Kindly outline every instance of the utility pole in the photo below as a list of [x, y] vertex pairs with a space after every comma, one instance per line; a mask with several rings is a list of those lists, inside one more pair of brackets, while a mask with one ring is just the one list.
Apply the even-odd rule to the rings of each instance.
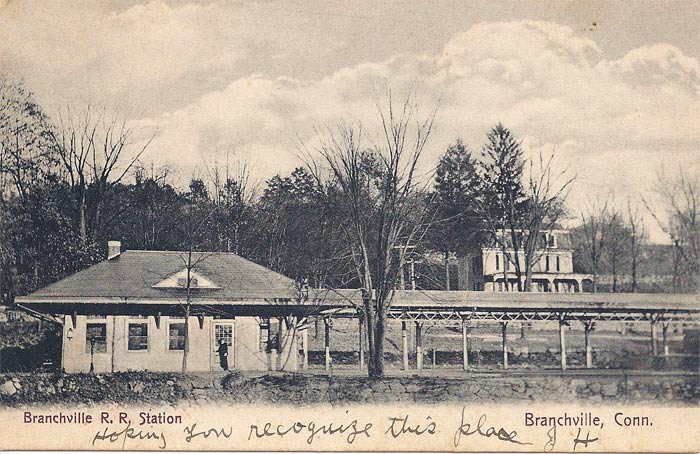
[[400, 290], [405, 290], [406, 286], [404, 272], [404, 267], [406, 263], [410, 263], [409, 276], [412, 291], [416, 289], [415, 279], [415, 275], [414, 260], [410, 258], [406, 259], [411, 253], [415, 249], [414, 245], [405, 244], [407, 245], [399, 245], [394, 247], [398, 252], [399, 258], [399, 265], [400, 269], [399, 280]]

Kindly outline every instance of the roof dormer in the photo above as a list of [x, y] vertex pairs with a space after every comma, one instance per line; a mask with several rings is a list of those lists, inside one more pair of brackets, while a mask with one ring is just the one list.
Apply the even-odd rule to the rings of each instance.
[[542, 232], [540, 235], [540, 242], [542, 248], [550, 248], [554, 249], [558, 247], [557, 234], [553, 232]]
[[[153, 285], [152, 288], [165, 289], [186, 289], [187, 287], [188, 270], [186, 268], [172, 275]], [[190, 289], [219, 289], [221, 288], [210, 280], [195, 271], [190, 271], [189, 275], [190, 277]]]

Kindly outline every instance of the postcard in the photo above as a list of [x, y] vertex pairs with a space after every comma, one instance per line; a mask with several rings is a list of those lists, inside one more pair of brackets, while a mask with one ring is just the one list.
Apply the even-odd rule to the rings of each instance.
[[447, 1], [441, 2], [158, 0], [57, 1], [0, 0], [0, 450], [471, 452], [696, 452], [700, 451], [700, 45], [697, 35], [700, 12], [696, 2]]

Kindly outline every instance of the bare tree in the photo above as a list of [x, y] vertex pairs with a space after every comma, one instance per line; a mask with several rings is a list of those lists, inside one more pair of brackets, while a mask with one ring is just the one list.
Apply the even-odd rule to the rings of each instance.
[[312, 173], [326, 190], [327, 200], [340, 215], [342, 231], [350, 248], [350, 258], [355, 270], [355, 277], [362, 294], [361, 312], [367, 327], [368, 361], [368, 373], [371, 378], [384, 376], [384, 343], [387, 315], [405, 259], [405, 249], [398, 246], [413, 245], [422, 240], [427, 228], [427, 216], [417, 194], [421, 183], [416, 169], [432, 130], [435, 111], [420, 119], [416, 119], [418, 104], [414, 94], [409, 94], [398, 110], [389, 92], [388, 107], [383, 109], [378, 105], [383, 133], [380, 142], [369, 149], [362, 147], [363, 126], [344, 123], [336, 129], [328, 130], [318, 151], [319, 158], [310, 157], [309, 166]]
[[[134, 168], [134, 194], [131, 204], [127, 204], [127, 209], [134, 211], [135, 215], [130, 217], [131, 223], [124, 227], [132, 231], [133, 237], [138, 241], [131, 243], [134, 247], [149, 250], [167, 248], [173, 244], [175, 237], [173, 233], [178, 229], [172, 216], [182, 204], [181, 197], [173, 187], [167, 182], [173, 170], [167, 166], [162, 166], [156, 169], [152, 163], [149, 170], [140, 165]], [[111, 223], [108, 218], [106, 224]]]
[[584, 266], [592, 275], [593, 293], [597, 292], [598, 288], [598, 276], [602, 270], [607, 241], [606, 235], [610, 230], [609, 226], [615, 221], [615, 215], [610, 212], [607, 201], [601, 206], [593, 206], [585, 212], [580, 213], [581, 226], [576, 230], [576, 239], [580, 246], [580, 258]]
[[643, 203], [651, 215], [664, 232], [668, 235], [673, 247], [674, 268], [673, 279], [674, 291], [698, 291], [700, 287], [700, 216], [698, 212], [700, 208], [700, 183], [697, 177], [688, 174], [679, 168], [679, 173], [674, 177], [666, 176], [662, 170], [657, 173], [657, 179], [652, 190], [658, 199], [659, 203], [654, 205], [648, 198], [643, 198]]
[[603, 250], [605, 262], [608, 271], [612, 276], [613, 281], [611, 289], [613, 293], [620, 291], [620, 275], [623, 274], [628, 263], [630, 248], [630, 234], [622, 214], [620, 210], [613, 207], [608, 215], [608, 221], [604, 224], [603, 241]]
[[201, 231], [205, 229], [215, 212], [215, 210], [211, 210], [205, 213], [197, 212], [194, 202], [192, 200], [186, 208], [184, 221], [183, 219], [185, 239], [184, 243], [185, 249], [180, 255], [182, 261], [186, 272], [184, 284], [185, 299], [181, 303], [184, 310], [184, 344], [182, 364], [182, 373], [187, 372], [187, 364], [189, 351], [190, 347], [189, 342], [189, 319], [192, 312], [192, 308], [197, 288], [195, 277], [199, 272], [202, 265], [213, 253], [199, 252], [194, 251], [198, 244], [198, 238]]
[[101, 217], [103, 201], [116, 184], [120, 183], [144, 152], [155, 136], [151, 136], [138, 144], [132, 143], [135, 131], [125, 116], [118, 114], [110, 114], [104, 109], [96, 109], [88, 105], [81, 114], [74, 115], [70, 110], [59, 114], [59, 121], [55, 130], [50, 133], [51, 143], [58, 155], [62, 172], [74, 193], [78, 211], [78, 222], [80, 238], [85, 244], [90, 236], [93, 241], [98, 239], [102, 221]]
[[[551, 232], [565, 213], [564, 203], [568, 195], [570, 187], [575, 180], [575, 176], [567, 177], [567, 169], [552, 176], [552, 163], [555, 156], [554, 150], [546, 161], [540, 151], [539, 156], [539, 171], [533, 171], [533, 164], [530, 160], [530, 169], [526, 188], [527, 208], [522, 219], [524, 224], [521, 230], [523, 249], [523, 259], [525, 266], [525, 278], [524, 291], [530, 291], [532, 286], [532, 269], [541, 259], [541, 250], [548, 246], [542, 242], [542, 234]], [[518, 261], [517, 254], [514, 260]]]
[[256, 196], [257, 184], [251, 177], [251, 161], [247, 156], [237, 155], [227, 150], [224, 163], [215, 160], [213, 165], [208, 167], [209, 180], [214, 204], [218, 207], [216, 227], [218, 232], [220, 249], [228, 252], [241, 253], [242, 235], [246, 222], [252, 215], [252, 206]]
[[631, 203], [628, 199], [627, 216], [627, 228], [629, 232], [629, 249], [628, 253], [630, 261], [630, 271], [632, 282], [632, 292], [635, 293], [638, 291], [638, 272], [640, 260], [642, 259], [642, 248], [646, 241], [647, 237], [647, 232], [644, 224], [644, 220], [637, 209], [633, 208]]
[[27, 195], [30, 187], [39, 183], [54, 172], [56, 165], [56, 157], [48, 143], [48, 135], [50, 128], [47, 117], [35, 102], [32, 93], [26, 90], [22, 82], [0, 73], [0, 200], [4, 199], [8, 194], [13, 193], [24, 199]]

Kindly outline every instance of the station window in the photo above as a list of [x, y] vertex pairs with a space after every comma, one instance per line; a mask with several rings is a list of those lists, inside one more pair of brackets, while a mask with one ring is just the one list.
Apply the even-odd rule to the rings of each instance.
[[546, 255], [548, 256], [545, 256], [545, 271], [550, 271], [550, 256]]
[[128, 350], [133, 351], [148, 350], [148, 323], [128, 323]]
[[169, 338], [168, 349], [172, 351], [184, 350], [185, 346], [185, 322], [171, 322], [169, 325]]
[[500, 269], [500, 255], [498, 254], [496, 254], [495, 259], [496, 260], [495, 265], [495, 269], [498, 270]]
[[267, 351], [267, 347], [270, 334], [270, 319], [261, 319], [259, 323], [258, 338], [258, 351], [262, 352]]
[[86, 353], [90, 353], [92, 339], [94, 339], [94, 353], [103, 353], [107, 351], [106, 332], [106, 323], [88, 323], [86, 331]]
[[559, 272], [560, 270], [560, 258], [558, 255], [556, 258], [556, 271]]
[[259, 334], [258, 351], [263, 351], [268, 353], [274, 350], [279, 350], [279, 321], [274, 321], [276, 320], [265, 318], [267, 319], [262, 319], [259, 325]]
[[273, 349], [279, 351], [280, 349], [280, 345], [281, 341], [280, 337], [281, 333], [280, 332], [280, 328], [281, 320], [272, 320], [271, 318], [270, 323], [268, 349], [267, 351], [272, 351]]
[[218, 346], [223, 339], [230, 348], [233, 344], [233, 326], [230, 324], [215, 324], [215, 344]]

